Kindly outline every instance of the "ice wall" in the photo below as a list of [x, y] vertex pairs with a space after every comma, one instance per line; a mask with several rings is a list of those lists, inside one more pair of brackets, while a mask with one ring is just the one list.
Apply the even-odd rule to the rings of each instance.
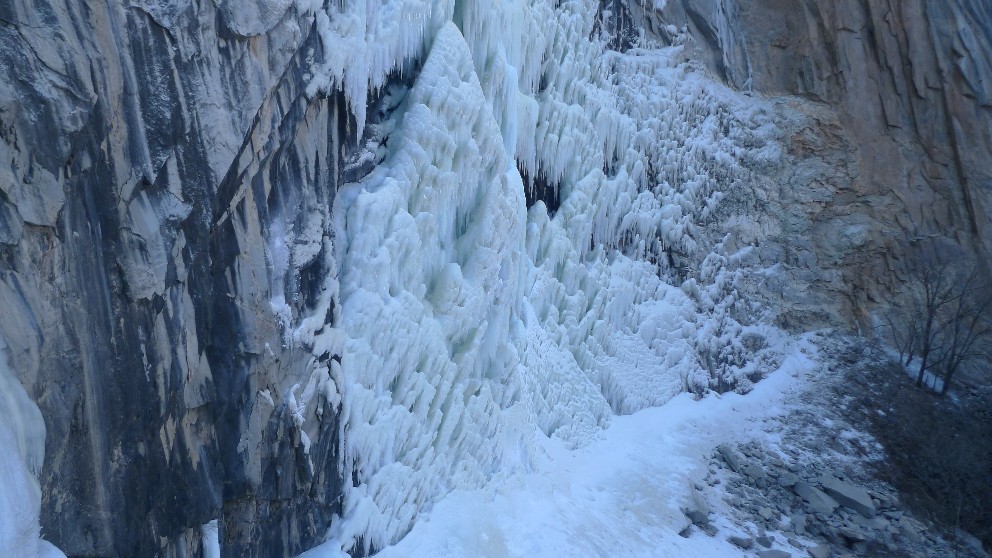
[[501, 141], [501, 136], [474, 73], [467, 45], [452, 23], [440, 30], [417, 80], [397, 110], [383, 162], [361, 183], [339, 191], [339, 213], [344, 234], [339, 237], [342, 328], [349, 334], [342, 360], [344, 375], [342, 421], [346, 470], [355, 470], [359, 483], [347, 496], [345, 514], [354, 514], [355, 527], [368, 534], [366, 543], [380, 548], [406, 529], [431, 497], [464, 484], [481, 482], [495, 469], [500, 458], [491, 445], [499, 426], [499, 408], [493, 384], [506, 376], [514, 363], [510, 328], [521, 300], [524, 219], [522, 186]]
[[[345, 340], [334, 395], [341, 403], [342, 470], [352, 472], [342, 512], [330, 530], [331, 545], [345, 552], [370, 552], [399, 540], [435, 500], [456, 488], [480, 486], [496, 475], [529, 466], [533, 435], [551, 436], [580, 447], [615, 415], [659, 405], [683, 390], [744, 389], [762, 373], [756, 355], [763, 333], [739, 288], [751, 241], [731, 232], [733, 209], [720, 205], [735, 190], [745, 191], [752, 168], [778, 156], [777, 145], [763, 129], [760, 109], [674, 62], [679, 50], [644, 43], [621, 54], [606, 48], [610, 38], [597, 31], [597, 1], [575, 0], [562, 2], [429, 2], [343, 3], [317, 16], [327, 61], [316, 70], [309, 92], [344, 90], [360, 122], [368, 117], [363, 99], [376, 90], [385, 101], [371, 132], [374, 170], [361, 181], [341, 188], [335, 201], [335, 256], [340, 286], [340, 322], [335, 325]], [[527, 200], [537, 181], [548, 186], [559, 206], [552, 216], [542, 201]], [[398, 72], [413, 75], [409, 87], [387, 77]]]
[[8, 366], [7, 344], [0, 336], [0, 519], [0, 555], [28, 558], [41, 557], [54, 558], [65, 555], [40, 537], [39, 519], [41, 502], [41, 493], [38, 481], [44, 459], [45, 424], [41, 413]]

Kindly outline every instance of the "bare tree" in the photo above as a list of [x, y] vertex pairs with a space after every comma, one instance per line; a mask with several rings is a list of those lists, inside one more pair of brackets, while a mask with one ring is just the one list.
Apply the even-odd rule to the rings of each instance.
[[918, 340], [921, 363], [916, 383], [918, 387], [922, 386], [933, 348], [937, 343], [943, 325], [940, 317], [946, 306], [954, 300], [956, 295], [953, 275], [945, 259], [938, 256], [936, 251], [929, 251], [919, 254], [921, 261], [917, 273], [918, 289], [914, 296], [914, 315], [910, 318], [917, 321], [917, 325], [909, 327], [918, 330]]
[[941, 333], [942, 342], [940, 363], [943, 373], [943, 382], [939, 393], [944, 396], [949, 389], [953, 376], [962, 363], [985, 356], [983, 341], [992, 335], [992, 320], [989, 315], [992, 308], [992, 294], [987, 286], [979, 286], [979, 276], [977, 270], [973, 270], [958, 288], [959, 294], [949, 307]]
[[901, 308], [891, 308], [885, 315], [885, 325], [889, 330], [892, 342], [899, 354], [899, 363], [904, 366], [909, 366], [915, 358], [915, 353], [917, 341], [919, 334], [916, 321], [912, 320], [906, 321], [905, 309]]
[[981, 270], [960, 250], [949, 244], [930, 238], [917, 238], [910, 241], [904, 269], [908, 274], [910, 284], [906, 295], [895, 302], [893, 310], [886, 316], [893, 342], [899, 352], [901, 364], [908, 367], [918, 354], [920, 363], [915, 385], [922, 387], [928, 370], [935, 377], [943, 378], [939, 393], [946, 394], [954, 375], [965, 362], [983, 356], [983, 340], [992, 337], [992, 298], [988, 284], [983, 284]]

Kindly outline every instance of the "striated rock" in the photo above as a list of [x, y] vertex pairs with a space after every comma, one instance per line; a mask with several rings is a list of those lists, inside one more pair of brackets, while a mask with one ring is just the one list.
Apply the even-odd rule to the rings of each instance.
[[765, 477], [764, 469], [760, 465], [753, 463], [749, 463], [743, 467], [741, 472], [748, 477], [752, 479], [757, 480], [764, 479]]
[[759, 550], [756, 555], [760, 558], [788, 558], [792, 555], [788, 552], [783, 550], [777, 549], [770, 549], [766, 550]]
[[820, 481], [821, 486], [826, 493], [835, 499], [838, 503], [859, 513], [866, 518], [873, 518], [876, 513], [876, 508], [868, 492], [863, 488], [841, 481], [834, 477], [822, 477]]
[[803, 498], [810, 506], [813, 512], [820, 514], [829, 515], [837, 508], [838, 503], [826, 494], [804, 481], [798, 481], [793, 488], [796, 494]]
[[867, 540], [867, 535], [861, 530], [852, 526], [844, 526], [839, 529], [839, 534], [852, 543], [862, 542]]
[[692, 523], [698, 526], [704, 525], [709, 522], [706, 514], [697, 509], [690, 509], [686, 511], [686, 515]]
[[777, 478], [779, 485], [785, 488], [790, 488], [794, 486], [798, 481], [798, 477], [794, 474], [790, 472], [784, 472]]
[[793, 511], [790, 517], [790, 522], [792, 526], [792, 530], [797, 534], [802, 534], [806, 532], [807, 524], [807, 515], [797, 511]]
[[743, 466], [740, 457], [734, 449], [728, 445], [722, 444], [717, 447], [718, 452], [731, 469], [735, 472], [740, 473], [744, 470], [742, 468]]
[[692, 523], [699, 526], [705, 526], [708, 522], [709, 506], [706, 502], [705, 498], [698, 488], [692, 487], [690, 491], [690, 496], [686, 511], [686, 515]]
[[754, 544], [754, 539], [750, 537], [730, 536], [727, 540], [738, 547], [746, 550], [751, 548]]
[[815, 546], [806, 548], [808, 555], [809, 553], [810, 558], [829, 558], [830, 554], [830, 548], [825, 545], [819, 545]]
[[[0, 335], [9, 347], [11, 368], [41, 412], [47, 427], [41, 485], [41, 522], [44, 535], [70, 556], [200, 556], [202, 526], [217, 519], [223, 552], [240, 556], [277, 556], [297, 554], [322, 538], [333, 514], [340, 509], [337, 408], [321, 395], [297, 405], [299, 386], [326, 386], [335, 354], [314, 355], [310, 348], [285, 337], [285, 326], [320, 309], [322, 278], [332, 272], [320, 251], [322, 237], [330, 238], [328, 211], [338, 185], [361, 170], [344, 170], [359, 147], [342, 98], [306, 97], [307, 72], [318, 45], [311, 18], [289, 2], [263, 3], [272, 12], [256, 19], [238, 6], [209, 1], [109, 3], [81, 0], [58, 3], [13, 1], [0, 8], [0, 252]], [[282, 241], [293, 254], [313, 218], [317, 248], [312, 258], [291, 258], [281, 272], [271, 273], [272, 247]], [[283, 320], [269, 301], [284, 300]], [[249, 19], [261, 25], [250, 30], [241, 24]]]

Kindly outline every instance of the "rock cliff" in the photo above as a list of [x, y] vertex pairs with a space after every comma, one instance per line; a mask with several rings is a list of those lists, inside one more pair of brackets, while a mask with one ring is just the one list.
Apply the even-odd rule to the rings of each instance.
[[[0, 229], [0, 334], [9, 348], [11, 366], [44, 416], [47, 429], [40, 524], [46, 537], [71, 556], [185, 556], [200, 549], [200, 525], [221, 518], [221, 545], [234, 555], [274, 556], [302, 551], [322, 535], [338, 502], [336, 411], [302, 401], [301, 378], [328, 372], [305, 345], [287, 339], [286, 325], [326, 305], [324, 237], [330, 202], [355, 139], [340, 97], [308, 99], [305, 76], [319, 51], [311, 20], [288, 3], [254, 18], [233, 2], [79, 2], [7, 2], [0, 6]], [[285, 324], [272, 319], [273, 301], [280, 302]]]
[[900, 280], [893, 261], [901, 256], [901, 244], [913, 237], [932, 235], [946, 236], [987, 262], [992, 254], [992, 22], [992, 5], [982, 0], [925, 1], [811, 0], [669, 0], [661, 10], [639, 10], [636, 3], [631, 4], [637, 23], [649, 34], [669, 43], [686, 44], [685, 57], [703, 64], [732, 87], [768, 98], [786, 150], [778, 168], [768, 169], [762, 189], [769, 197], [762, 211], [773, 224], [762, 251], [766, 262], [781, 262], [787, 274], [767, 288], [794, 310], [783, 313], [783, 321], [800, 327], [833, 322], [870, 326], [869, 312], [883, 305]]

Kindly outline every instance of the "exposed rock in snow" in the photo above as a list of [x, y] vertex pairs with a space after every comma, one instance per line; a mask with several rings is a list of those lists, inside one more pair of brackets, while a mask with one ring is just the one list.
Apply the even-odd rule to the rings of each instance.
[[820, 490], [812, 486], [807, 481], [798, 481], [793, 487], [794, 492], [801, 497], [809, 504], [810, 508], [813, 512], [828, 515], [838, 506], [837, 502]]
[[[723, 514], [733, 519], [722, 527], [736, 537], [750, 539], [759, 547], [793, 552], [784, 543], [813, 557], [824, 555], [880, 556], [884, 555], [921, 557], [953, 554], [955, 547], [962, 556], [987, 557], [973, 537], [961, 532], [949, 533], [914, 517], [901, 503], [895, 488], [874, 475], [886, 475], [880, 467], [889, 467], [878, 443], [869, 435], [844, 422], [848, 417], [841, 404], [862, 387], [848, 384], [848, 372], [831, 376], [814, 370], [808, 391], [789, 403], [791, 409], [756, 429], [754, 439], [718, 447], [711, 455], [711, 465], [706, 480], [713, 494], [715, 516]], [[852, 366], [851, 375], [865, 376], [864, 362], [848, 362], [846, 353], [837, 351], [834, 338], [818, 337], [824, 367]], [[792, 489], [777, 483], [761, 484], [761, 480], [731, 469], [723, 457], [730, 450], [736, 457], [740, 472], [752, 467], [763, 469], [768, 477], [781, 479], [791, 474]], [[829, 444], [829, 440], [837, 437], [837, 428], [843, 432], [844, 444]], [[878, 371], [872, 371], [868, 382], [879, 381]]]
[[720, 454], [724, 460], [733, 471], [739, 473], [743, 472], [743, 470], [740, 457], [731, 446], [724, 444], [717, 448]]
[[820, 484], [823, 490], [832, 497], [840, 504], [853, 510], [868, 518], [874, 517], [876, 512], [875, 506], [870, 495], [864, 488], [847, 483], [830, 476], [825, 476], [821, 478]]

